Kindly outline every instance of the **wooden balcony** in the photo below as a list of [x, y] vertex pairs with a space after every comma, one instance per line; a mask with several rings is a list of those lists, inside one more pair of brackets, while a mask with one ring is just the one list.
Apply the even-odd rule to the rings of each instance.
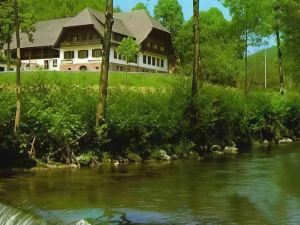
[[84, 41], [70, 42], [63, 42], [59, 45], [62, 47], [70, 47], [75, 46], [90, 45], [99, 45], [103, 46], [102, 45], [100, 40], [86, 40], [88, 41]]

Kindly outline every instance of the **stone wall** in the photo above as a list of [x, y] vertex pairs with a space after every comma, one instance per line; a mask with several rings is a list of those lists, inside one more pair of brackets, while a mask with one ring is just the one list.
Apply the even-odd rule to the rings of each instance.
[[[61, 64], [60, 67], [60, 71], [79, 71], [85, 69], [88, 71], [100, 71], [101, 67], [101, 64], [99, 63], [81, 63], [79, 64]], [[159, 71], [147, 68], [139, 67], [131, 65], [128, 65], [127, 70], [129, 72], [143, 72], [160, 73], [164, 71]], [[122, 64], [112, 63], [110, 63], [110, 71], [120, 71], [125, 72], [126, 68], [126, 65]]]
[[100, 71], [101, 66], [100, 63], [83, 63], [79, 64], [61, 64], [60, 67], [60, 71], [78, 71], [82, 70], [93, 71]]

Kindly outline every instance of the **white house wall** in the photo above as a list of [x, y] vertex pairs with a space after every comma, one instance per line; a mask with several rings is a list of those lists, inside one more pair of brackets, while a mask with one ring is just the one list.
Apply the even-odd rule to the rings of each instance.
[[[128, 65], [136, 66], [142, 68], [159, 71], [166, 72], [168, 72], [168, 58], [164, 56], [147, 52], [142, 52], [144, 53], [139, 53], [137, 63], [131, 63]], [[143, 55], [150, 56], [152, 61], [153, 56], [157, 61], [157, 59], [158, 57], [161, 61], [163, 58], [164, 62], [164, 66], [163, 67], [159, 66], [156, 65], [156, 62], [154, 67], [151, 62], [151, 64], [150, 66], [148, 63], [148, 58], [146, 64], [143, 63]], [[111, 48], [110, 51], [110, 62], [113, 63], [124, 65], [126, 65], [126, 61], [124, 60], [116, 59], [114, 58], [114, 54], [115, 48]]]
[[[31, 70], [33, 65], [37, 65], [41, 68], [43, 69], [44, 68], [44, 64], [45, 60], [48, 60], [48, 64], [49, 66], [48, 70], [53, 71], [59, 71], [59, 69], [60, 63], [61, 63], [59, 58], [52, 58], [50, 59], [39, 59], [23, 60], [21, 61], [24, 70]], [[57, 60], [57, 65], [55, 68], [54, 65], [54, 60]], [[30, 68], [25, 66], [28, 64], [32, 65], [31, 66]]]
[[[55, 58], [57, 61], [57, 65], [55, 68], [53, 63], [54, 59], [43, 59], [26, 60], [22, 60], [23, 67], [25, 70], [29, 70], [33, 68], [26, 67], [26, 64], [38, 65], [39, 67], [44, 68], [44, 60], [48, 60], [49, 70], [54, 71], [59, 71], [62, 64], [78, 65], [83, 64], [83, 65], [91, 63], [101, 63], [102, 59], [101, 57], [97, 58], [92, 58], [92, 49], [100, 49], [103, 47], [100, 45], [87, 45], [85, 46], [75, 46], [61, 47], [60, 52], [60, 58]], [[147, 69], [161, 72], [168, 72], [168, 57], [148, 52], [139, 52], [137, 63], [130, 63], [129, 65], [135, 66], [147, 70]], [[110, 63], [113, 63], [122, 65], [126, 65], [125, 60], [115, 59], [114, 56], [114, 52], [116, 48], [112, 47], [110, 50]], [[152, 61], [153, 56], [157, 61], [157, 59], [164, 60], [164, 65], [162, 68], [161, 65], [157, 66], [157, 63], [149, 65], [148, 62], [148, 56], [150, 56]], [[88, 57], [83, 59], [78, 59], [78, 50], [88, 50]], [[74, 51], [74, 58], [69, 60], [64, 58], [64, 53], [67, 51]], [[147, 56], [147, 60], [144, 65], [143, 58], [144, 54]]]
[[[5, 71], [7, 71], [7, 64], [5, 63], [0, 63], [0, 67], [4, 69], [3, 73]], [[16, 65], [10, 65], [12, 71], [13, 69], [13, 71], [16, 70]]]
[[[62, 47], [60, 50], [60, 58], [61, 62], [65, 62], [63, 61], [67, 59], [64, 59], [64, 52], [69, 51], [74, 51], [74, 59], [70, 59], [73, 61], [73, 64], [83, 64], [90, 63], [99, 62], [103, 59], [101, 57], [99, 58], [93, 58], [92, 55], [92, 50], [95, 49], [102, 49], [102, 46], [100, 45], [87, 45], [85, 46], [78, 46]], [[79, 59], [78, 56], [78, 51], [80, 51], [81, 50], [88, 50], [88, 58], [83, 59]]]

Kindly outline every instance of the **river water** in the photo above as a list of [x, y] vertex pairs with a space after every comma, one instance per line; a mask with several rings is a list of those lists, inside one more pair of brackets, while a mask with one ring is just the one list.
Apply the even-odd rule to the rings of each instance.
[[0, 224], [24, 224], [28, 225], [51, 224], [75, 224], [84, 219], [91, 224], [247, 224], [251, 225], [258, 224], [300, 224], [300, 144], [275, 147], [272, 150], [260, 147], [234, 157], [202, 161], [179, 161], [162, 164], [139, 164], [116, 168], [79, 169], [36, 171], [0, 172]]

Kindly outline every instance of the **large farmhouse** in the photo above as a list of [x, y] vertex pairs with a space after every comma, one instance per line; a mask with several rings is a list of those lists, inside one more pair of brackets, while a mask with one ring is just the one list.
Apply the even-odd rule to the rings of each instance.
[[[99, 70], [102, 58], [102, 43], [104, 34], [105, 14], [89, 8], [87, 8], [74, 17], [39, 22], [35, 24], [35, 31], [33, 35], [33, 43], [28, 40], [27, 34], [21, 33], [21, 61], [23, 70], [31, 70], [41, 68], [48, 70], [67, 71], [74, 71], [83, 70], [94, 71]], [[120, 71], [125, 70], [125, 60], [116, 51], [116, 49], [124, 37], [132, 37], [141, 47], [141, 51], [137, 56], [135, 62], [129, 64], [129, 70], [139, 72], [168, 72], [169, 68], [169, 59], [173, 52], [173, 50], [170, 33], [167, 29], [143, 10], [139, 10], [128, 13], [114, 13], [114, 20], [110, 54], [110, 70], [115, 71]], [[14, 38], [11, 45], [14, 51], [16, 48], [16, 41]]]

